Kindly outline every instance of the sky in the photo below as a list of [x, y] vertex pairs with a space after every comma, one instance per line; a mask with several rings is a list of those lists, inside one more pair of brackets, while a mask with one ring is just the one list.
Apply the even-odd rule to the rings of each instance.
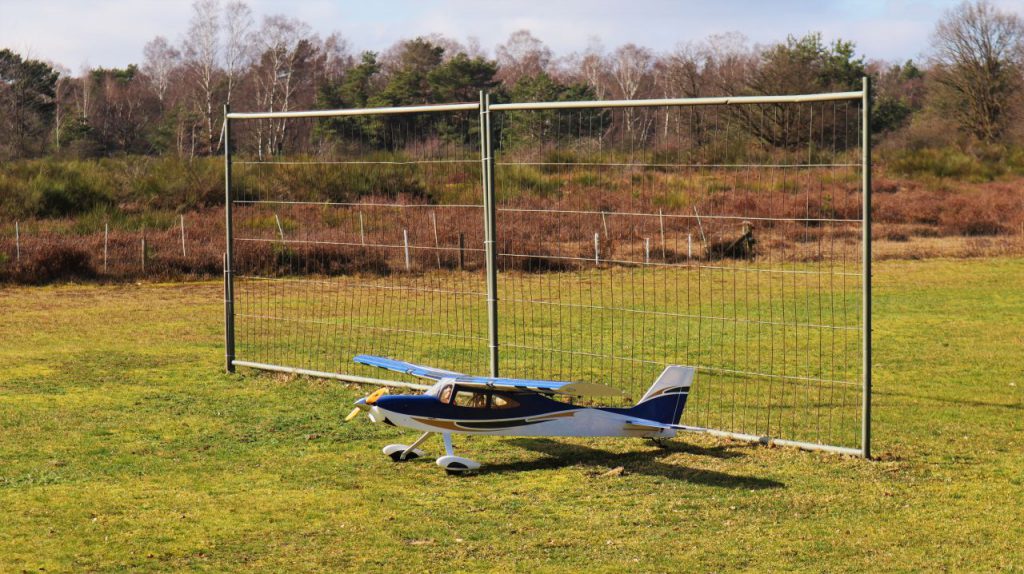
[[[356, 51], [385, 49], [397, 40], [437, 32], [464, 42], [474, 36], [489, 54], [513, 32], [526, 27], [560, 55], [584, 50], [596, 37], [607, 49], [631, 42], [659, 51], [670, 51], [681, 42], [698, 41], [712, 34], [740, 32], [753, 43], [765, 43], [820, 30], [828, 40], [838, 37], [855, 42], [859, 52], [873, 59], [901, 61], [922, 56], [935, 23], [958, 0], [710, 0], [472, 0], [247, 0], [257, 19], [269, 14], [285, 14], [309, 23], [322, 37], [340, 31]], [[6, 47], [33, 58], [57, 63], [75, 72], [86, 66], [120, 67], [141, 62], [144, 44], [159, 34], [176, 43], [184, 34], [192, 13], [190, 0], [0, 0], [0, 48]], [[996, 7], [1024, 15], [1024, 0], [994, 0]]]

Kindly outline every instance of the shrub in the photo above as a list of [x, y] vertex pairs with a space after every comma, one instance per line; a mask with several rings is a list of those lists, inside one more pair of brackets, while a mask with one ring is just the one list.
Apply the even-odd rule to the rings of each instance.
[[1006, 219], [1010, 205], [1003, 205], [995, 198], [976, 197], [972, 198], [960, 195], [952, 197], [947, 201], [939, 217], [939, 224], [949, 233], [958, 235], [975, 236], [996, 235], [1009, 230]]
[[46, 284], [62, 280], [81, 279], [90, 279], [95, 277], [96, 273], [92, 266], [89, 254], [79, 248], [67, 245], [49, 243], [41, 246], [37, 251], [24, 258], [22, 262], [14, 267], [12, 277], [16, 282], [34, 284]]
[[96, 175], [85, 172], [76, 164], [64, 165], [51, 163], [30, 180], [28, 185], [33, 214], [40, 217], [63, 217], [76, 215], [113, 204], [111, 198], [103, 191]]

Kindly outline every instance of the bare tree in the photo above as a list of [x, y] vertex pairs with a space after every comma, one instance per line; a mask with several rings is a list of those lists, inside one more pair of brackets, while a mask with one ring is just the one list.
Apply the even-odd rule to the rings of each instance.
[[434, 45], [443, 48], [442, 61], [447, 62], [461, 53], [466, 53], [467, 49], [462, 43], [455, 39], [439, 33], [432, 33], [421, 37]]
[[[621, 99], [630, 100], [647, 97], [653, 86], [653, 55], [650, 50], [631, 43], [619, 47], [608, 58], [609, 71], [614, 82], [613, 87], [615, 96]], [[624, 129], [633, 141], [644, 141], [655, 118], [649, 109], [623, 108]]]
[[572, 60], [578, 60], [574, 66], [582, 80], [593, 89], [597, 99], [605, 99], [609, 89], [608, 63], [604, 52], [604, 48], [599, 39], [592, 37], [587, 48], [582, 55], [570, 58]]
[[330, 82], [336, 82], [351, 68], [356, 64], [349, 41], [336, 32], [326, 38], [320, 47], [323, 60], [318, 80]]
[[630, 43], [619, 47], [608, 59], [610, 70], [619, 97], [629, 100], [644, 97], [644, 92], [652, 86], [653, 55], [650, 50]]
[[466, 55], [471, 59], [487, 59], [487, 52], [482, 46], [479, 38], [475, 36], [468, 36], [466, 44]]
[[55, 84], [53, 129], [53, 149], [60, 150], [62, 138], [65, 127], [71, 120], [70, 116], [75, 113], [73, 107], [74, 100], [72, 96], [76, 86], [79, 82], [72, 76], [69, 69], [58, 64], [51, 64], [51, 66], [59, 75]]
[[[692, 98], [744, 93], [747, 81], [756, 67], [758, 60], [757, 52], [749, 48], [746, 38], [738, 32], [718, 35], [713, 35], [700, 42], [680, 44], [674, 51], [658, 59], [655, 63], [654, 80], [658, 93], [667, 98], [681, 97]], [[704, 113], [692, 110], [687, 114], [664, 110], [662, 118], [662, 131], [666, 137], [673, 129], [678, 133], [686, 133], [691, 141], [699, 145], [706, 143], [708, 116]]]
[[171, 45], [165, 37], [157, 36], [144, 46], [144, 62], [141, 69], [148, 79], [153, 91], [160, 103], [164, 105], [173, 72], [180, 60], [180, 52]]
[[759, 49], [751, 48], [745, 35], [737, 32], [710, 35], [700, 46], [698, 53], [701, 60], [702, 83], [704, 87], [704, 95], [740, 94], [748, 90], [748, 84], [760, 63]]
[[131, 153], [145, 153], [151, 150], [145, 137], [148, 127], [159, 117], [161, 110], [158, 101], [147, 80], [134, 64], [122, 69], [97, 68], [89, 71], [83, 79], [83, 90], [89, 92], [90, 105], [85, 118], [90, 128], [90, 139], [104, 152], [124, 151]]
[[220, 10], [219, 0], [196, 0], [193, 4], [194, 13], [190, 22], [183, 49], [190, 79], [196, 90], [197, 106], [205, 116], [205, 151], [211, 154], [214, 150], [215, 139], [214, 132], [214, 94], [217, 76], [220, 72], [218, 64], [219, 52]]
[[227, 80], [225, 100], [229, 105], [232, 101], [232, 95], [234, 86], [237, 82], [239, 75], [251, 64], [252, 52], [248, 43], [249, 35], [253, 26], [253, 19], [251, 10], [244, 2], [234, 1], [227, 4], [224, 11], [225, 34], [224, 43], [224, 66]]
[[[259, 60], [254, 71], [256, 99], [259, 108], [266, 111], [289, 111], [298, 92], [309, 78], [316, 46], [319, 42], [307, 24], [299, 20], [280, 15], [265, 17], [261, 27], [254, 33], [253, 42], [261, 49]], [[280, 153], [284, 145], [288, 124], [286, 118], [257, 123], [258, 150], [260, 155]]]
[[523, 29], [512, 33], [506, 42], [496, 48], [496, 56], [499, 68], [497, 76], [499, 80], [508, 85], [513, 85], [522, 78], [534, 76], [547, 71], [552, 61], [552, 51], [540, 40], [535, 37], [527, 30]]
[[966, 2], [947, 12], [937, 25], [931, 41], [931, 60], [935, 102], [940, 111], [956, 119], [962, 128], [981, 141], [990, 143], [998, 140], [1006, 131], [1018, 106], [1024, 66], [1024, 21], [1015, 14], [1000, 11], [986, 0], [973, 3]]

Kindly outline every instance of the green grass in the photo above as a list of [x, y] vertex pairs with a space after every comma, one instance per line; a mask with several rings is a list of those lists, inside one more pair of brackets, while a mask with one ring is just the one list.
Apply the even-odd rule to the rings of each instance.
[[[758, 261], [715, 266], [608, 267], [561, 273], [504, 273], [499, 284], [501, 371], [506, 376], [600, 381], [626, 392], [618, 406], [633, 405], [668, 362], [701, 366], [687, 406], [684, 424], [785, 439], [858, 447], [860, 442], [860, 278], [837, 274], [856, 270], [837, 265], [797, 264], [784, 267]], [[477, 373], [487, 371], [487, 320], [482, 271], [390, 275], [385, 277], [294, 278], [272, 281], [242, 276], [236, 283], [238, 357], [250, 361], [380, 377], [379, 369], [353, 365], [352, 356], [368, 351], [462, 372]], [[782, 377], [736, 376], [737, 371], [786, 375]]]
[[[997, 571], [1024, 571], [1024, 456], [1024, 291], [1024, 260], [886, 262], [878, 265], [876, 284], [876, 461], [684, 436], [665, 451], [628, 439], [456, 439], [458, 450], [487, 464], [483, 472], [472, 477], [449, 477], [427, 460], [396, 466], [380, 454], [381, 445], [410, 438], [412, 433], [362, 422], [341, 426], [351, 400], [366, 391], [325, 381], [222, 372], [219, 284], [66, 287], [0, 289], [0, 555], [0, 571], [430, 571]], [[623, 475], [602, 476], [620, 465]]]

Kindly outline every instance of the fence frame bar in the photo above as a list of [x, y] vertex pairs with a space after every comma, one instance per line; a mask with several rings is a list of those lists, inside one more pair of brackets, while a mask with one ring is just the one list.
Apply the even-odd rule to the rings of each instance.
[[484, 201], [484, 237], [488, 315], [488, 336], [490, 376], [499, 378], [498, 298], [497, 289], [497, 256], [496, 223], [495, 179], [494, 172], [493, 129], [490, 114], [490, 96], [481, 90], [480, 96], [481, 145]]
[[455, 111], [474, 111], [480, 108], [480, 104], [474, 103], [463, 103], [459, 104], [428, 105], [416, 106], [390, 107], [302, 111], [278, 112], [225, 113], [226, 119], [264, 119], [307, 118], [376, 115], [405, 114], [409, 113]]
[[428, 385], [350, 375], [283, 366], [279, 365], [239, 360], [232, 360], [232, 367], [238, 366], [270, 371], [332, 379], [361, 384], [369, 384], [390, 387], [400, 387], [421, 390], [426, 390], [430, 388]]
[[621, 100], [603, 100], [552, 102], [530, 102], [495, 104], [490, 109], [497, 111], [512, 111], [535, 110], [605, 108], [619, 108], [642, 107], [724, 105], [794, 103], [852, 100], [861, 100], [864, 96], [864, 91], [849, 91], [832, 93], [776, 96], [707, 97], [703, 98], [676, 98]]
[[224, 122], [223, 126], [224, 136], [225, 182], [225, 228], [226, 238], [224, 262], [224, 301], [225, 343], [225, 370], [230, 373], [235, 372], [235, 330], [233, 260], [233, 214], [231, 146], [230, 131], [230, 123], [231, 117], [229, 105], [224, 105]]
[[863, 379], [862, 400], [862, 422], [861, 455], [865, 458], [871, 458], [872, 343], [872, 297], [871, 194], [872, 189], [871, 170], [871, 86], [869, 77], [865, 76], [863, 80], [862, 101], [862, 213], [862, 246], [863, 252], [862, 305], [863, 324], [862, 341], [862, 375]]

